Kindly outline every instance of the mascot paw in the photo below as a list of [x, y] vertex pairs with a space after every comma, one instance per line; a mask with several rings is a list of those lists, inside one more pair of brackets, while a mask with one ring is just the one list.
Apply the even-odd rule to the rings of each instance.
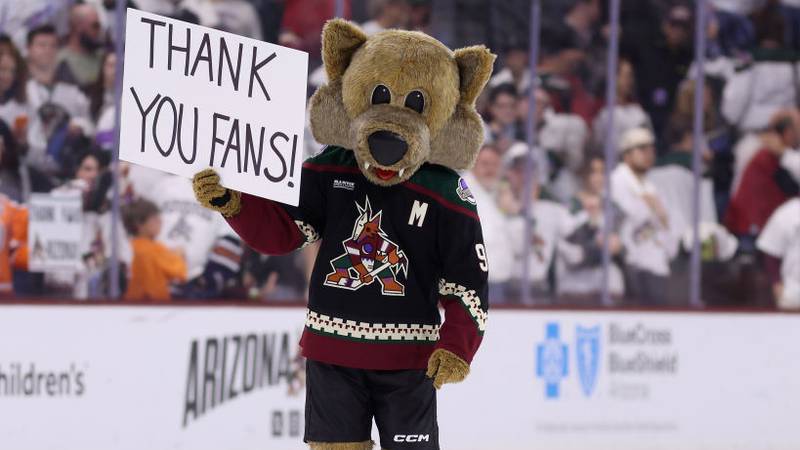
[[308, 442], [310, 450], [371, 450], [373, 447], [373, 441], [363, 441], [361, 442], [328, 443], [322, 442]]
[[209, 168], [195, 174], [193, 178], [193, 188], [198, 202], [205, 207], [220, 212], [226, 217], [231, 217], [236, 215], [240, 211], [241, 205], [241, 193], [224, 187], [220, 183], [220, 178], [214, 170]]
[[429, 358], [428, 365], [427, 376], [433, 379], [434, 387], [439, 390], [445, 383], [457, 383], [463, 381], [469, 373], [469, 365], [462, 359], [453, 353], [441, 348], [434, 351]]

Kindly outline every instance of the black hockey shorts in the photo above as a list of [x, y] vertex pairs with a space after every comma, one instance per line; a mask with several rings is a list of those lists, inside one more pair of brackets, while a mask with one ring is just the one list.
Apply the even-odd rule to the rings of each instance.
[[438, 450], [438, 428], [436, 414], [436, 393], [431, 380], [425, 374], [425, 370], [370, 370], [349, 368], [308, 360], [306, 370], [305, 442], [360, 442], [370, 440], [373, 417], [378, 428], [381, 447], [388, 450], [402, 450], [413, 449]]

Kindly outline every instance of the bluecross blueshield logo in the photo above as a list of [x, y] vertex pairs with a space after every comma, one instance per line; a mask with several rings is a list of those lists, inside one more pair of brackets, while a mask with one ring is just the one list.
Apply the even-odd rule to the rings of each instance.
[[567, 376], [568, 372], [568, 346], [560, 340], [560, 332], [558, 323], [551, 323], [546, 324], [546, 333], [545, 340], [541, 343], [537, 345], [536, 354], [536, 373], [537, 377], [542, 378], [545, 383], [545, 396], [548, 398], [558, 398], [560, 391], [559, 387], [561, 380]]
[[586, 328], [579, 326], [576, 327], [576, 340], [575, 345], [577, 365], [577, 370], [582, 390], [585, 396], [590, 397], [595, 387], [599, 369], [600, 353], [600, 326], [598, 325], [590, 328]]

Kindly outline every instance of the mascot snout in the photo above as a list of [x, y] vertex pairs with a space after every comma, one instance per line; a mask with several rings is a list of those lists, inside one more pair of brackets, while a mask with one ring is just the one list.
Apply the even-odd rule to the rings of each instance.
[[404, 157], [408, 150], [408, 146], [405, 140], [400, 136], [392, 132], [385, 130], [379, 130], [371, 134], [368, 138], [368, 145], [370, 153], [377, 163], [385, 166], [389, 166], [398, 162]]

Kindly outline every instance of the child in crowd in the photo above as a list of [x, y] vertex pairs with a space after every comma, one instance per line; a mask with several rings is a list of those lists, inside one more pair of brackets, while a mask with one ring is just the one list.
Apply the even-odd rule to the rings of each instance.
[[123, 213], [124, 224], [128, 233], [132, 236], [131, 243], [133, 257], [127, 291], [124, 297], [129, 300], [142, 300], [165, 301], [170, 300], [170, 282], [185, 282], [187, 278], [187, 267], [185, 259], [181, 251], [172, 250], [155, 240], [160, 232], [162, 223], [159, 210], [154, 203], [144, 200], [137, 200], [127, 206]]

